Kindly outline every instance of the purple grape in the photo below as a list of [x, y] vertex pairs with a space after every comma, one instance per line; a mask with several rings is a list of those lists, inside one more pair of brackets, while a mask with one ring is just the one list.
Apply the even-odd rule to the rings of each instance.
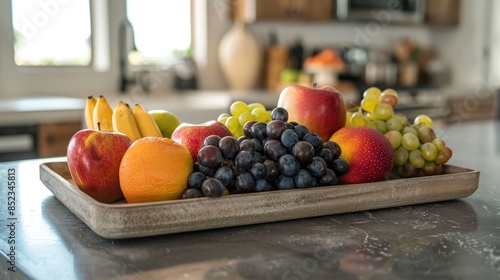
[[266, 191], [270, 191], [273, 189], [271, 185], [264, 179], [259, 179], [255, 181], [255, 185], [253, 189], [254, 191], [259, 192]]
[[224, 191], [224, 187], [222, 183], [218, 179], [212, 178], [207, 178], [203, 183], [201, 189], [203, 193], [206, 197], [220, 197]]
[[314, 177], [319, 178], [320, 178], [326, 174], [327, 166], [327, 165], [324, 160], [320, 157], [313, 157], [313, 158], [308, 164], [307, 162], [306, 168]]
[[257, 162], [255, 162], [252, 166], [250, 170], [250, 172], [256, 180], [265, 178], [266, 173], [266, 168], [263, 163]]
[[323, 143], [323, 148], [327, 148], [327, 149], [331, 150], [333, 157], [333, 159], [336, 159], [340, 157], [341, 153], [341, 149], [339, 145], [335, 142], [331, 141], [328, 141]]
[[275, 161], [269, 160], [265, 160], [263, 163], [266, 169], [266, 173], [265, 178], [266, 180], [273, 181], [277, 179], [280, 174], [278, 166]]
[[232, 182], [233, 178], [233, 173], [232, 169], [228, 166], [226, 165], [224, 165], [222, 166], [216, 170], [214, 178], [218, 179], [223, 185], [225, 187], [226, 187]]
[[245, 136], [249, 138], [253, 137], [252, 136], [251, 131], [251, 127], [256, 123], [258, 122], [256, 121], [249, 121], [245, 123], [243, 127], [243, 131]]
[[203, 145], [206, 146], [213, 145], [211, 146], [219, 147], [219, 142], [221, 139], [221, 137], [217, 135], [210, 135], [205, 138], [204, 143]]
[[267, 125], [267, 124], [263, 122], [258, 122], [252, 126], [251, 129], [251, 136], [261, 141], [267, 137], [266, 129]]
[[187, 188], [182, 194], [182, 199], [188, 199], [202, 197], [206, 196], [199, 190], [201, 189], [196, 188]]
[[232, 136], [224, 136], [219, 142], [219, 148], [221, 152], [223, 157], [229, 160], [230, 160], [234, 159], [239, 152], [240, 151], [239, 144], [237, 140], [237, 139]]
[[274, 108], [271, 113], [271, 119], [274, 120], [279, 120], [283, 122], [287, 122], [288, 120], [288, 113], [286, 109], [281, 107], [276, 107], [278, 108]]
[[277, 188], [280, 190], [284, 190], [291, 189], [295, 188], [295, 184], [293, 178], [288, 176], [280, 175], [277, 180]]
[[315, 152], [313, 146], [308, 142], [304, 141], [300, 141], [292, 147], [292, 154], [301, 164], [305, 164], [309, 162], [315, 156]]
[[276, 140], [269, 140], [264, 146], [264, 153], [266, 157], [274, 161], [278, 161], [280, 157], [286, 154], [287, 154], [287, 150], [285, 146], [283, 144]]
[[200, 189], [203, 182], [207, 177], [205, 174], [199, 171], [198, 171], [190, 174], [188, 178], [188, 188], [195, 188]]
[[270, 122], [269, 122], [266, 127], [266, 133], [269, 138], [277, 140], [280, 140], [282, 134], [285, 129], [286, 131], [286, 126], [284, 122], [280, 120], [274, 120]]
[[341, 158], [338, 158], [333, 161], [331, 165], [333, 167], [331, 168], [337, 176], [341, 176], [347, 173], [349, 169], [349, 167], [348, 163], [345, 159]]
[[305, 135], [304, 136], [302, 140], [305, 141], [309, 142], [313, 147], [316, 152], [319, 152], [323, 147], [323, 143], [321, 137], [319, 137], [319, 135], [313, 132], [310, 132]]
[[313, 187], [314, 182], [313, 181], [313, 177], [310, 173], [310, 172], [304, 169], [300, 169], [293, 177], [293, 178], [296, 188], [306, 188]]
[[299, 141], [302, 140], [305, 135], [310, 132], [308, 128], [306, 126], [299, 124], [298, 124], [294, 126], [294, 129], [298, 136]]
[[237, 168], [241, 170], [248, 170], [252, 167], [253, 161], [253, 157], [251, 153], [247, 151], [242, 151], [236, 156], [235, 163], [236, 168]]
[[281, 141], [284, 146], [288, 148], [292, 148], [299, 140], [298, 139], [297, 133], [292, 129], [287, 129], [282, 133], [281, 137]]
[[215, 146], [210, 145], [201, 148], [198, 153], [198, 161], [200, 165], [208, 168], [215, 169], [216, 169], [222, 164], [223, 160], [221, 151]]
[[322, 186], [329, 186], [336, 185], [338, 181], [336, 174], [332, 170], [328, 168], [326, 171], [326, 174], [319, 179], [319, 185]]
[[240, 191], [244, 192], [248, 192], [252, 190], [255, 184], [255, 182], [252, 175], [248, 172], [243, 172], [236, 177], [235, 183], [235, 187]]
[[293, 176], [297, 173], [300, 168], [300, 165], [293, 155], [289, 154], [286, 154], [279, 158], [278, 165], [279, 170], [282, 175], [289, 176], [289, 177]]

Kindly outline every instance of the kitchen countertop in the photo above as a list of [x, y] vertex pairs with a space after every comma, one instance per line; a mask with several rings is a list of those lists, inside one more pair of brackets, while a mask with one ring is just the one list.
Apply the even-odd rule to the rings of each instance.
[[[0, 262], [2, 279], [228, 279], [497, 279], [500, 275], [500, 193], [498, 171], [500, 164], [500, 122], [485, 121], [462, 123], [436, 128], [437, 132], [455, 152], [450, 164], [480, 170], [479, 189], [472, 195], [464, 199], [287, 221], [142, 238], [119, 240], [107, 240], [96, 235], [52, 195], [38, 179], [40, 163], [59, 160], [63, 158], [0, 163], [0, 222], [0, 251], [4, 260]], [[13, 220], [8, 220], [7, 197], [8, 188], [6, 176], [9, 169], [15, 171], [16, 181], [15, 231], [11, 231], [8, 226]], [[8, 242], [13, 234], [15, 239], [16, 272], [8, 271], [10, 264], [5, 260], [11, 252]]]

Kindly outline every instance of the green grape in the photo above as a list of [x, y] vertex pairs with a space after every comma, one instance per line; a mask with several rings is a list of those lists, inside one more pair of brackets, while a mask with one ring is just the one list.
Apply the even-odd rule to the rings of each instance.
[[422, 173], [427, 176], [434, 175], [435, 175], [437, 170], [437, 166], [434, 162], [430, 161], [426, 161], [421, 169]]
[[365, 117], [362, 113], [358, 112], [354, 112], [351, 117], [350, 120], [351, 125], [354, 126], [364, 126], [366, 125], [366, 121]]
[[418, 149], [414, 149], [416, 150], [412, 150], [409, 154], [408, 161], [409, 162], [416, 168], [422, 168], [425, 163], [425, 160], [421, 153], [422, 152]]
[[368, 120], [372, 120], [373, 121], [377, 120], [377, 118], [375, 114], [373, 113], [366, 113], [365, 115]]
[[233, 132], [236, 132], [238, 127], [240, 126], [238, 118], [234, 116], [231, 116], [226, 119], [226, 123], [225, 124], [228, 129], [233, 133], [233, 137], [235, 133]]
[[264, 105], [260, 103], [251, 103], [247, 105], [250, 111], [254, 110], [256, 108], [260, 108], [265, 111], [266, 109]]
[[251, 112], [248, 106], [245, 102], [241, 101], [234, 101], [230, 106], [230, 112], [233, 116], [238, 117], [244, 112]]
[[272, 120], [271, 113], [272, 115], [272, 111], [268, 110], [266, 111], [267, 115], [267, 119], [266, 122], [270, 122]]
[[420, 114], [422, 115], [418, 115], [414, 120], [414, 124], [416, 125], [423, 124], [427, 126], [432, 127], [433, 121], [432, 123], [432, 119], [426, 115]]
[[392, 131], [390, 130], [401, 131], [403, 128], [403, 121], [400, 117], [394, 116], [393, 116], [386, 121], [386, 126], [387, 130]]
[[227, 119], [230, 115], [227, 113], [222, 113], [224, 114], [220, 114], [217, 119], [217, 121], [222, 123], [225, 124]]
[[398, 113], [394, 115], [402, 119], [404, 127], [405, 126], [409, 126], [412, 124], [408, 121], [410, 120], [402, 113]]
[[365, 125], [366, 127], [370, 127], [376, 130], [378, 130], [375, 121], [369, 120], [367, 120]]
[[443, 164], [447, 162], [452, 156], [452, 151], [450, 148], [446, 147], [444, 149], [438, 152], [436, 157], [435, 162], [438, 164]]
[[409, 151], [412, 151], [418, 149], [419, 145], [419, 142], [418, 137], [411, 133], [407, 133], [402, 135], [402, 146]]
[[246, 122], [254, 120], [254, 119], [253, 115], [249, 112], [244, 112], [240, 114], [238, 118], [240, 124], [242, 128]]
[[261, 122], [267, 122], [268, 115], [265, 109], [258, 107], [256, 108], [254, 108], [251, 112], [251, 114], [256, 121]]
[[393, 109], [389, 104], [383, 103], [378, 103], [373, 114], [374, 114], [377, 119], [382, 120], [387, 120], [393, 116]]
[[432, 142], [436, 137], [434, 130], [429, 126], [424, 125], [419, 128], [417, 132], [417, 135], [419, 139], [422, 143]]
[[242, 126], [238, 124], [238, 125], [234, 130], [230, 130], [233, 135], [236, 138], [240, 138], [238, 137], [244, 136], [243, 128]]
[[444, 168], [442, 164], [438, 164], [437, 163], [436, 168], [435, 174], [437, 175], [445, 173], [444, 172]]
[[438, 152], [444, 150], [444, 149], [446, 146], [446, 144], [443, 139], [438, 138], [434, 138], [436, 139], [432, 140], [432, 144], [434, 144], [434, 145], [438, 151]]
[[393, 153], [394, 159], [394, 164], [398, 166], [400, 166], [404, 164], [408, 161], [409, 152], [402, 146], [398, 147]]
[[436, 146], [433, 144], [429, 142], [425, 143], [424, 143], [421, 148], [421, 152], [424, 159], [428, 161], [434, 161], [436, 158], [438, 152]]
[[392, 89], [385, 89], [381, 94], [379, 100], [379, 102], [386, 103], [390, 105], [394, 108], [397, 105], [398, 101], [398, 95], [396, 91]]
[[413, 166], [410, 162], [406, 162], [406, 163], [398, 167], [398, 173], [401, 177], [408, 178], [416, 176], [418, 173], [418, 169]]
[[375, 120], [375, 123], [377, 127], [377, 130], [383, 134], [385, 134], [387, 131], [386, 125], [384, 121], [382, 120]]
[[372, 113], [374, 112], [376, 105], [377, 107], [378, 102], [376, 99], [368, 98], [369, 97], [365, 98], [361, 101], [361, 105], [360, 103], [362, 109], [367, 112]]
[[349, 111], [347, 112], [346, 113], [346, 117], [345, 126], [351, 126], [350, 120], [353, 113]]
[[367, 89], [366, 89], [364, 93], [363, 94], [363, 98], [369, 98], [374, 100], [378, 100], [381, 94], [381, 92], [379, 88], [375, 87], [371, 87]]
[[395, 130], [390, 130], [385, 133], [385, 136], [389, 141], [390, 142], [393, 149], [394, 150], [398, 149], [401, 145], [402, 139], [402, 135], [399, 131]]
[[402, 132], [403, 136], [405, 134], [411, 133], [410, 134], [416, 135], [414, 136], [418, 136], [417, 130], [412, 127], [405, 127]]

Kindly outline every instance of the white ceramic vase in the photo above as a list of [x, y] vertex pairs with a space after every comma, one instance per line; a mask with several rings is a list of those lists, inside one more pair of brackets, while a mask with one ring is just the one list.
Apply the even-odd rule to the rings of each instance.
[[235, 22], [229, 31], [222, 38], [219, 45], [219, 61], [222, 72], [228, 85], [231, 90], [247, 90], [255, 87], [258, 79], [261, 66], [261, 50], [259, 42], [246, 26], [244, 22]]

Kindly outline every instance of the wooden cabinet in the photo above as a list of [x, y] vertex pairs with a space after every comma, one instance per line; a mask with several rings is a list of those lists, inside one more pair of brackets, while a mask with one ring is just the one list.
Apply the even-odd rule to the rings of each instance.
[[334, 0], [313, 0], [315, 1], [304, 0], [231, 0], [231, 15], [233, 20], [241, 20], [247, 22], [253, 22], [263, 20], [294, 21], [329, 21], [333, 20], [333, 16]]
[[39, 157], [47, 157], [66, 156], [66, 152], [67, 146], [72, 136], [78, 131], [83, 128], [81, 122], [70, 122], [66, 123], [57, 123], [39, 124], [37, 128], [37, 148]]
[[440, 1], [432, 0], [425, 0], [425, 20], [427, 25], [439, 27], [440, 26], [446, 27], [447, 26], [455, 26], [459, 24], [460, 4], [460, 0], [438, 0]]

